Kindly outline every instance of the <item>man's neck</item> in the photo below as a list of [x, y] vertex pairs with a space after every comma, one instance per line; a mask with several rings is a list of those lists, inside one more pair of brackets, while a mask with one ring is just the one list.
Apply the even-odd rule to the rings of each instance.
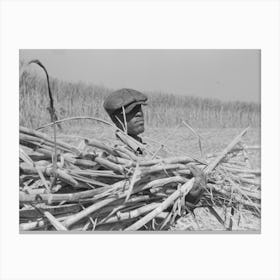
[[138, 141], [138, 142], [143, 143], [142, 140], [142, 138], [137, 135], [135, 135], [129, 134], [129, 136], [133, 138]]

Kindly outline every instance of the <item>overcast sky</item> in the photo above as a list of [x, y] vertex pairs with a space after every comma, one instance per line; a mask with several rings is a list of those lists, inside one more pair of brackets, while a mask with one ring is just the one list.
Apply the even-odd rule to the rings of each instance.
[[[50, 76], [69, 81], [83, 81], [97, 85], [101, 85], [114, 89], [125, 87], [148, 91], [159, 91], [176, 94], [185, 95], [191, 95], [199, 97], [216, 98], [226, 101], [237, 101], [260, 102], [260, 50], [20, 50], [20, 58], [27, 62], [32, 59], [38, 59], [44, 64], [48, 71]], [[42, 73], [42, 69], [35, 66], [29, 66], [32, 71], [37, 71]]]

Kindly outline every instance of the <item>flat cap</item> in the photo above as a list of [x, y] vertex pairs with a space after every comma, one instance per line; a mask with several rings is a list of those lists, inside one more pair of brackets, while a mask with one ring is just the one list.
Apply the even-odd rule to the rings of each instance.
[[133, 89], [130, 89], [124, 88], [119, 90], [115, 91], [108, 95], [103, 104], [104, 108], [107, 112], [108, 114], [112, 114], [123, 107], [125, 108], [125, 113], [129, 113], [137, 104], [146, 105], [147, 99], [148, 99], [146, 95], [140, 92]]

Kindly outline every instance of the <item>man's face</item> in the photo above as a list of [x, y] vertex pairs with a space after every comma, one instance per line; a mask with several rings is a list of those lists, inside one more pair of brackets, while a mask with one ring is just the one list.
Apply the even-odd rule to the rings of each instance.
[[126, 114], [127, 130], [128, 134], [131, 135], [136, 135], [140, 134], [144, 132], [144, 116], [141, 105], [136, 105], [130, 112]]

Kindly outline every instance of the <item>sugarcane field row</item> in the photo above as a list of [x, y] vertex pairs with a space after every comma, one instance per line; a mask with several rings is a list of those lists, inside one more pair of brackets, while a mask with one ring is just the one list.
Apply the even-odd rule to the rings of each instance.
[[[20, 127], [20, 143], [19, 160], [20, 172], [19, 207], [20, 231], [38, 230], [43, 231], [61, 230], [88, 231], [128, 231], [147, 230], [151, 231], [176, 230], [176, 226], [181, 217], [187, 219], [185, 230], [201, 230], [200, 223], [208, 224], [207, 230], [217, 230], [209, 224], [209, 217], [216, 220], [222, 230], [237, 230], [242, 228], [238, 226], [248, 213], [260, 221], [261, 209], [261, 174], [260, 170], [251, 168], [248, 163], [247, 148], [242, 142], [242, 138], [248, 130], [243, 131], [238, 135], [219, 153], [210, 155], [206, 158], [199, 158], [187, 155], [168, 157], [160, 157], [160, 148], [156, 151], [151, 151], [143, 145], [137, 142], [120, 130], [115, 131], [121, 143], [108, 145], [96, 139], [81, 139], [79, 145], [75, 146], [60, 140], [56, 140], [36, 130]], [[188, 195], [194, 186], [197, 176], [203, 174], [199, 183], [203, 188], [203, 193], [199, 201], [194, 203], [187, 201]], [[138, 156], [131, 151], [134, 145], [140, 145], [145, 151], [145, 156]], [[195, 215], [197, 210], [202, 210], [208, 213], [202, 221], [198, 222]]]

